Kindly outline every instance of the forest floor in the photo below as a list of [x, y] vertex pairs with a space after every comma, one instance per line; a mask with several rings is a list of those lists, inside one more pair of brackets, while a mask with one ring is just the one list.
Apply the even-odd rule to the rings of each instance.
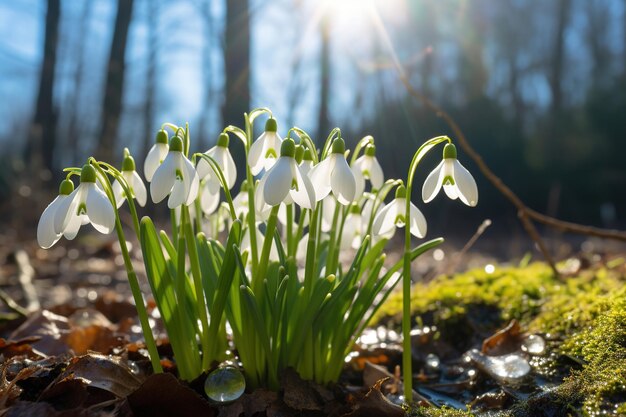
[[[624, 248], [595, 241], [567, 243], [569, 252], [559, 266], [563, 276], [555, 278], [546, 265], [502, 250], [502, 241], [482, 242], [480, 249], [458, 258], [458, 245], [448, 244], [438, 256], [425, 256], [417, 265], [419, 276], [426, 277], [412, 289], [414, 386], [418, 406], [407, 411], [399, 407], [402, 382], [397, 377], [401, 360], [400, 337], [400, 295], [390, 297], [355, 347], [338, 384], [323, 388], [288, 372], [283, 375], [281, 392], [255, 390], [224, 406], [209, 402], [203, 391], [203, 377], [188, 384], [177, 379], [173, 356], [153, 302], [149, 303], [166, 374], [152, 376], [117, 244], [98, 235], [85, 234], [73, 242], [64, 242], [44, 251], [33, 242], [15, 246], [16, 232], [0, 235], [0, 287], [4, 301], [0, 306], [0, 416], [141, 416], [145, 415], [210, 416], [343, 416], [396, 415], [435, 416], [458, 415], [571, 416], [626, 415], [626, 252]], [[141, 259], [134, 258], [138, 270], [142, 269]], [[144, 279], [144, 295], [150, 292]], [[9, 309], [5, 302], [17, 303]], [[497, 253], [501, 259], [484, 253]], [[514, 265], [504, 263], [508, 256]]]

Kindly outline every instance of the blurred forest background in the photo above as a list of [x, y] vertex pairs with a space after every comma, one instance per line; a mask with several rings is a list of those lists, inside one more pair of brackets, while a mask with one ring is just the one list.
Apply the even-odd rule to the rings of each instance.
[[[130, 148], [140, 166], [161, 122], [190, 123], [195, 150], [206, 150], [226, 124], [243, 125], [242, 113], [260, 105], [271, 108], [279, 122], [279, 134], [294, 124], [310, 132], [319, 144], [335, 125], [352, 144], [365, 134], [373, 134], [386, 177], [404, 177], [415, 148], [430, 136], [453, 133], [438, 117], [408, 95], [393, 64], [400, 61], [414, 86], [453, 115], [484, 160], [530, 207], [566, 220], [623, 229], [626, 218], [626, 167], [623, 148], [626, 143], [626, 0], [271, 0], [4, 0], [0, 2], [0, 214], [4, 223], [35, 226], [40, 213], [55, 193], [62, 167], [81, 164], [89, 154], [119, 164], [124, 145]], [[480, 206], [473, 211], [439, 199], [424, 209], [434, 234], [474, 229], [487, 217], [494, 220], [493, 230], [506, 236], [521, 235], [514, 208], [485, 179], [462, 151], [460, 160], [473, 172], [480, 186]], [[435, 155], [424, 163], [417, 180], [424, 178], [441, 156]]]

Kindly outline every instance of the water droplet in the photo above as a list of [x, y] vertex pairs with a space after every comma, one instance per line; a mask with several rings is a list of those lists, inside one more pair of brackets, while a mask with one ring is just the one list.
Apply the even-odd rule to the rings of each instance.
[[529, 335], [522, 343], [522, 350], [526, 351], [533, 355], [540, 355], [544, 353], [546, 348], [545, 342], [543, 338], [537, 335]]
[[468, 356], [485, 372], [495, 379], [507, 382], [516, 382], [523, 378], [530, 372], [531, 368], [527, 360], [517, 354], [513, 354], [493, 357], [484, 355], [474, 348], [468, 352]]
[[425, 360], [426, 366], [429, 370], [438, 370], [440, 366], [440, 360], [438, 356], [432, 353], [427, 355]]
[[237, 368], [230, 366], [220, 367], [209, 374], [205, 382], [204, 390], [207, 395], [211, 400], [222, 403], [231, 402], [239, 398], [245, 392], [245, 379], [242, 373]]

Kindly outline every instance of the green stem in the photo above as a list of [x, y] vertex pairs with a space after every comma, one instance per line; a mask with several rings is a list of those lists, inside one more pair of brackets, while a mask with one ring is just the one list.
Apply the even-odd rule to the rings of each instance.
[[[280, 205], [277, 205], [272, 208], [267, 224], [265, 232], [265, 236], [260, 257], [256, 276], [254, 276], [252, 284], [254, 294], [258, 294], [266, 273], [269, 262], [269, 258], [271, 247], [273, 242], [273, 238], [277, 223], [277, 216]], [[256, 228], [249, 231], [251, 235], [256, 234]]]
[[317, 242], [317, 231], [318, 215], [322, 208], [321, 204], [320, 202], [312, 211], [311, 219], [309, 225], [309, 233], [305, 265], [304, 280], [304, 300], [308, 300], [311, 294], [313, 285], [313, 275], [315, 267], [317, 250], [316, 246]]
[[[100, 178], [106, 194], [113, 207], [115, 214], [115, 227], [122, 254], [127, 275], [132, 294], [135, 302], [136, 308], [140, 322], [153, 369], [154, 373], [159, 373], [163, 372], [155, 340], [150, 327], [149, 320], [143, 297], [133, 265], [129, 253], [119, 214], [110, 182], [100, 165], [95, 159], [90, 159], [90, 162], [99, 173], [101, 178]], [[129, 191], [124, 182], [123, 186], [128, 198], [132, 199]]]
[[[256, 212], [254, 202], [254, 194], [256, 186], [248, 163], [246, 163], [246, 178], [248, 186], [248, 225], [250, 241], [251, 253], [252, 271], [257, 271], [259, 261], [257, 249], [258, 245], [256, 233]], [[246, 162], [247, 160], [250, 147], [252, 143], [253, 127], [253, 122], [246, 113], [244, 118], [245, 128], [245, 133], [247, 140], [245, 146]]]
[[440, 136], [431, 139], [424, 143], [415, 153], [409, 168], [406, 187], [406, 196], [405, 217], [406, 221], [405, 230], [405, 239], [403, 261], [403, 310], [402, 322], [403, 344], [403, 377], [405, 401], [410, 404], [412, 400], [412, 351], [410, 335], [411, 325], [410, 295], [411, 289], [411, 244], [410, 221], [410, 207], [412, 191], [412, 185], [416, 169], [421, 160], [434, 146], [445, 141], [452, 142], [447, 136]]
[[293, 237], [292, 234], [293, 234], [293, 230], [294, 204], [286, 205], [286, 222], [287, 220], [286, 229], [287, 256], [292, 256]]
[[149, 322], [148, 316], [139, 284], [128, 251], [124, 234], [117, 210], [116, 211], [116, 222], [115, 226], [122, 253], [130, 287], [136, 307], [152, 366], [155, 373], [163, 373], [159, 355]]
[[178, 227], [176, 219], [176, 214], [175, 209], [170, 209], [170, 220], [172, 232], [172, 242], [174, 246], [174, 247], [178, 247]]
[[[211, 345], [211, 341], [209, 337], [209, 325], [206, 305], [202, 283], [202, 279], [197, 248], [196, 241], [189, 218], [188, 207], [183, 205], [181, 210], [185, 213], [181, 218], [184, 230], [191, 268], [192, 276], [196, 294], [196, 299], [198, 314], [202, 327], [202, 331], [200, 338], [203, 353], [202, 362], [202, 370], [208, 370], [215, 353]], [[214, 340], [214, 346], [218, 342]]]

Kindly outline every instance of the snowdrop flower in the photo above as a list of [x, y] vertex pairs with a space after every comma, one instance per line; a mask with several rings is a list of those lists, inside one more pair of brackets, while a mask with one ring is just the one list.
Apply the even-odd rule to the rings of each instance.
[[350, 206], [350, 210], [345, 219], [341, 237], [341, 241], [340, 246], [342, 250], [353, 248], [354, 249], [358, 249], [362, 243], [364, 235], [362, 234], [363, 228], [361, 211], [360, 206], [354, 203]]
[[314, 163], [312, 155], [312, 151], [308, 148], [305, 148], [302, 160], [299, 164], [302, 174], [307, 176], [311, 173], [310, 172], [314, 166]]
[[[391, 231], [396, 227], [404, 227], [407, 222], [406, 215], [406, 188], [401, 185], [396, 190], [396, 195], [394, 200], [377, 214], [374, 220], [372, 231], [373, 235], [385, 235]], [[410, 233], [419, 238], [423, 238], [426, 235], [427, 227], [426, 219], [413, 203], [410, 203], [410, 212], [408, 221], [410, 229]]]
[[384, 182], [384, 177], [382, 169], [375, 155], [375, 147], [372, 143], [366, 146], [363, 156], [357, 158], [352, 166], [357, 182], [357, 190], [356, 195], [359, 196], [365, 191], [365, 179], [368, 179], [371, 183], [373, 189], [380, 189]]
[[311, 182], [314, 184], [316, 197], [318, 201], [326, 197], [332, 190], [339, 203], [346, 205], [351, 203], [356, 198], [356, 181], [354, 173], [350, 168], [344, 156], [345, 148], [345, 142], [340, 137], [333, 142], [331, 154], [312, 169], [310, 173]]
[[[229, 135], [223, 132], [218, 138], [216, 146], [204, 152], [216, 161], [222, 172], [227, 184], [229, 190], [235, 185], [237, 175], [235, 163], [228, 149], [229, 141]], [[196, 168], [200, 179], [204, 179], [213, 194], [219, 191], [221, 184], [216, 174], [213, 169], [205, 159], [200, 158]]]
[[97, 231], [107, 234], [111, 232], [115, 226], [115, 211], [110, 201], [105, 194], [96, 184], [96, 171], [94, 167], [88, 164], [83, 166], [81, 171], [80, 184], [68, 197], [58, 204], [54, 217], [54, 232], [57, 234], [63, 234], [67, 239], [72, 240], [77, 234], [81, 226], [90, 222]]
[[302, 174], [295, 158], [295, 142], [291, 139], [286, 139], [281, 146], [281, 155], [274, 166], [266, 173], [259, 184], [259, 194], [265, 203], [271, 206], [275, 206], [283, 202], [289, 203], [288, 197], [303, 208], [314, 209], [316, 200], [314, 187], [308, 177]]
[[203, 185], [200, 191], [200, 206], [202, 211], [205, 215], [209, 215], [215, 212], [219, 206], [220, 202], [219, 187], [216, 192], [208, 182]]
[[456, 148], [453, 144], [446, 144], [443, 151], [443, 159], [440, 163], [429, 175], [424, 182], [422, 190], [422, 197], [424, 202], [427, 203], [433, 200], [442, 187], [449, 198], [454, 200], [458, 198], [465, 204], [472, 207], [476, 206], [478, 199], [478, 192], [476, 183], [469, 171], [458, 162]]
[[247, 180], [243, 180], [241, 184], [239, 192], [233, 199], [233, 203], [237, 217], [239, 218], [243, 217], [244, 218], [246, 217], [249, 210], [249, 197], [248, 190], [249, 192], [248, 184]]
[[168, 203], [168, 207], [172, 209], [182, 204], [191, 205], [197, 196], [199, 188], [199, 178], [197, 173], [192, 164], [183, 153], [183, 141], [176, 135], [172, 140], [170, 146], [169, 151], [165, 159], [155, 172], [150, 185], [150, 191], [153, 203], [158, 203], [169, 195]]
[[275, 119], [271, 118], [267, 120], [264, 133], [251, 145], [248, 155], [248, 162], [253, 175], [258, 175], [264, 168], [267, 172], [277, 161], [279, 151], [282, 140], [277, 131], [277, 123]]
[[[42, 214], [37, 227], [37, 238], [39, 246], [45, 249], [52, 247], [61, 237], [63, 234], [62, 232], [56, 233], [54, 225], [54, 219], [59, 207], [71, 194], [74, 190], [74, 185], [72, 181], [66, 179], [62, 181], [59, 187], [59, 194], [46, 208]], [[75, 236], [71, 236], [69, 239], [73, 238]]]
[[[141, 207], [145, 206], [147, 199], [147, 194], [146, 187], [136, 171], [136, 168], [134, 160], [131, 155], [125, 155], [121, 173], [129, 187], [132, 195]], [[115, 196], [116, 203], [118, 208], [122, 206], [126, 198], [126, 195], [119, 181], [115, 179], [112, 185], [112, 189]]]
[[164, 130], [159, 130], [157, 133], [155, 143], [149, 151], [144, 162], [144, 175], [147, 181], [150, 182], [156, 170], [166, 157], [168, 153], [169, 146], [168, 145], [168, 133]]

